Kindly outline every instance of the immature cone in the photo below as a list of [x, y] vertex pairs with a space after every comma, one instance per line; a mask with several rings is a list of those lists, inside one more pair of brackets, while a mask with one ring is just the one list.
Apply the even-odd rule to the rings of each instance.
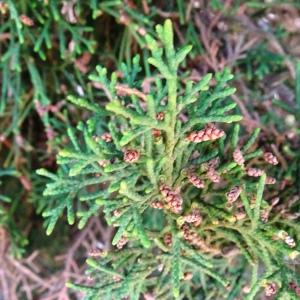
[[158, 209], [163, 209], [164, 206], [162, 202], [158, 200], [156, 200], [154, 201], [149, 205], [153, 208]]
[[213, 124], [207, 124], [204, 129], [203, 129], [199, 131], [194, 131], [189, 134], [188, 133], [187, 140], [191, 142], [198, 143], [206, 141], [212, 141], [221, 138], [225, 133], [223, 130], [219, 129]]
[[243, 166], [245, 161], [244, 157], [240, 149], [238, 149], [238, 148], [234, 150], [233, 154], [233, 158], [236, 163], [241, 166]]
[[253, 177], [259, 177], [263, 175], [264, 174], [263, 170], [256, 168], [248, 168], [247, 171], [247, 175]]
[[161, 130], [157, 129], [152, 129], [152, 136], [156, 138], [159, 138], [161, 135]]
[[196, 173], [190, 172], [188, 174], [188, 178], [191, 183], [196, 187], [200, 189], [203, 188], [204, 188], [204, 181], [200, 179], [200, 177], [195, 174]]
[[166, 233], [164, 236], [164, 244], [169, 247], [172, 245], [172, 234], [170, 233]]
[[160, 186], [160, 191], [162, 195], [167, 203], [167, 207], [173, 212], [177, 214], [181, 212], [182, 208], [182, 203], [183, 201], [179, 193], [178, 193], [174, 191], [168, 186], [164, 184]]
[[113, 216], [115, 217], [119, 217], [121, 215], [121, 211], [119, 209], [115, 209], [113, 212]]
[[156, 115], [156, 119], [159, 121], [163, 121], [165, 116], [164, 112], [158, 112]]
[[267, 176], [269, 177], [266, 178], [266, 182], [264, 182], [268, 185], [272, 185], [276, 183], [276, 179], [272, 177]]
[[35, 24], [34, 23], [32, 19], [27, 16], [23, 14], [19, 16], [20, 21], [26, 26], [31, 27]]
[[105, 133], [101, 135], [102, 140], [108, 143], [111, 142], [112, 142], [112, 138], [111, 134], [107, 133]]
[[105, 255], [107, 252], [101, 249], [91, 249], [88, 254], [88, 256], [93, 257], [101, 257], [105, 256]]
[[238, 212], [234, 215], [235, 221], [239, 221], [245, 219], [247, 215], [245, 214], [247, 213], [242, 212]]
[[292, 281], [293, 282], [289, 282], [289, 288], [295, 290], [297, 288], [297, 284], [296, 283]]
[[138, 161], [140, 156], [140, 154], [138, 150], [132, 149], [127, 149], [126, 151], [125, 149], [124, 156], [124, 161], [128, 163], [134, 163]]
[[278, 159], [277, 158], [273, 153], [269, 152], [265, 152], [263, 156], [265, 161], [270, 164], [275, 165], [279, 164], [278, 163]]
[[209, 169], [207, 173], [207, 177], [214, 183], [219, 183], [221, 180], [221, 178], [219, 174], [216, 170], [211, 168], [212, 169]]
[[265, 294], [268, 298], [269, 297], [276, 294], [277, 292], [277, 285], [275, 283], [271, 282], [270, 284], [269, 282], [265, 288]]
[[120, 240], [118, 242], [116, 246], [118, 249], [122, 249], [127, 243], [128, 241], [126, 237], [122, 236]]
[[145, 36], [147, 33], [146, 29], [142, 27], [139, 27], [137, 31], [141, 36]]
[[228, 201], [228, 203], [232, 204], [233, 203], [237, 200], [242, 190], [241, 187], [237, 186], [234, 186], [230, 191], [226, 193], [226, 197]]

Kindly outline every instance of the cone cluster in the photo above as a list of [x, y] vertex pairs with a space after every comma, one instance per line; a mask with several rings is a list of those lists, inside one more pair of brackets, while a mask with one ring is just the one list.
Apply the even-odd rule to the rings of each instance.
[[199, 131], [194, 131], [189, 134], [188, 133], [187, 140], [194, 143], [198, 143], [208, 141], [212, 141], [221, 138], [225, 133], [223, 130], [219, 129], [213, 124], [207, 124], [204, 129], [203, 129]]

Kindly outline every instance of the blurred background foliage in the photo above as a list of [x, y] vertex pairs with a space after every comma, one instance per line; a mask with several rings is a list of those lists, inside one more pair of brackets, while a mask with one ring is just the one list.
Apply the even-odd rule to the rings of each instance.
[[[299, 216], [300, 162], [299, 142], [300, 86], [300, 1], [262, 0], [253, 1], [225, 0], [123, 0], [23, 0], [1, 0], [0, 5], [0, 76], [1, 80], [0, 117], [0, 263], [6, 259], [5, 264], [0, 264], [0, 299], [67, 299], [71, 297], [64, 286], [64, 281], [83, 276], [83, 263], [89, 248], [108, 242], [112, 231], [95, 218], [81, 232], [61, 221], [50, 239], [45, 235], [40, 214], [47, 200], [42, 197], [43, 179], [35, 174], [35, 170], [42, 167], [56, 171], [55, 156], [62, 145], [66, 144], [66, 128], [85, 118], [85, 114], [65, 101], [67, 94], [75, 94], [90, 99], [101, 99], [103, 92], [93, 88], [87, 74], [99, 63], [111, 70], [120, 68], [123, 61], [130, 64], [134, 55], [139, 53], [144, 60], [149, 54], [144, 38], [146, 32], [155, 35], [154, 25], [170, 17], [174, 23], [177, 45], [192, 44], [193, 48], [182, 71], [189, 72], [191, 77], [198, 79], [208, 72], [215, 72], [229, 66], [235, 77], [234, 84], [237, 88], [237, 94], [233, 97], [244, 117], [245, 135], [257, 127], [262, 128], [259, 143], [263, 145], [268, 144], [279, 159], [282, 167], [277, 169], [278, 186], [280, 201], [277, 208], [279, 214], [286, 214], [287, 207]], [[144, 74], [150, 74], [145, 63]], [[148, 81], [150, 77], [143, 83], [146, 90]]]

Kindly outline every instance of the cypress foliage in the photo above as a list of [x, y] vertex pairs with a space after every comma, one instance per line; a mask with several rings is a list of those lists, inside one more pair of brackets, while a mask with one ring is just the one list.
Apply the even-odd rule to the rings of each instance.
[[[50, 178], [43, 194], [49, 198], [42, 214], [46, 219], [47, 234], [51, 234], [59, 217], [65, 214], [70, 225], [78, 220], [78, 227], [82, 229], [90, 217], [104, 212], [107, 224], [117, 227], [111, 248], [103, 258], [87, 260], [89, 275], [95, 279], [91, 286], [81, 286], [69, 282], [68, 287], [84, 292], [85, 299], [139, 299], [140, 295], [152, 295], [158, 299], [193, 299], [201, 293], [203, 277], [210, 277], [218, 289], [214, 291], [214, 299], [233, 299], [237, 287], [250, 283], [246, 300], [254, 299], [261, 288], [266, 288], [266, 294], [277, 293], [283, 299], [287, 299], [288, 283], [293, 275], [289, 263], [297, 258], [299, 247], [288, 232], [293, 232], [293, 228], [283, 228], [279, 232], [280, 216], [265, 225], [262, 220], [262, 210], [271, 207], [264, 195], [266, 189], [268, 164], [262, 150], [256, 148], [255, 140], [260, 130], [255, 130], [246, 143], [240, 144], [239, 137], [241, 115], [235, 113], [235, 104], [230, 97], [236, 90], [229, 85], [233, 77], [227, 69], [213, 75], [209, 73], [198, 82], [192, 81], [178, 68], [191, 50], [191, 46], [185, 46], [178, 50], [174, 48], [172, 22], [168, 20], [162, 25], [156, 26], [156, 38], [149, 34], [145, 38], [147, 46], [151, 53], [148, 62], [153, 68], [154, 81], [146, 93], [142, 88], [143, 78], [139, 75], [142, 69], [139, 56], [135, 56], [131, 64], [123, 64], [121, 69], [122, 77], [116, 72], [109, 75], [104, 67], [98, 66], [89, 79], [103, 91], [104, 102], [69, 96], [68, 101], [90, 112], [90, 119], [79, 122], [76, 129], [70, 126], [67, 131], [70, 141], [69, 146], [58, 152], [57, 161], [60, 167], [56, 175], [40, 168], [38, 174]], [[239, 264], [241, 269], [238, 275], [232, 271], [232, 264]], [[196, 223], [189, 213], [196, 210], [200, 212]], [[162, 210], [153, 207], [154, 201], [160, 201]], [[162, 230], [158, 230], [151, 220], [158, 220]], [[252, 172], [258, 161], [261, 172]], [[168, 243], [164, 243], [165, 234], [169, 235]]]

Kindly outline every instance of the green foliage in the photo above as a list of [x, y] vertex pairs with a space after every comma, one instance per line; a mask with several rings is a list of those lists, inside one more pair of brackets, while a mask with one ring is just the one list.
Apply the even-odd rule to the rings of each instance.
[[[57, 162], [60, 167], [56, 175], [41, 168], [37, 173], [49, 178], [44, 194], [47, 198], [42, 214], [46, 218], [47, 234], [51, 233], [59, 217], [66, 212], [69, 225], [79, 220], [78, 227], [82, 228], [90, 217], [103, 211], [108, 224], [117, 227], [112, 243], [114, 247], [98, 260], [87, 259], [88, 271], [95, 283], [89, 286], [69, 283], [69, 287], [85, 292], [85, 299], [121, 299], [125, 297], [138, 300], [140, 295], [150, 293], [158, 299], [196, 299], [199, 295], [208, 296], [208, 289], [203, 283], [205, 278], [210, 278], [216, 287], [210, 297], [216, 299], [232, 299], [250, 279], [248, 274], [252, 273], [250, 291], [245, 299], [254, 299], [261, 288], [275, 281], [282, 295], [286, 295], [288, 284], [293, 275], [288, 263], [297, 257], [299, 248], [287, 243], [288, 232], [280, 231], [280, 217], [271, 215], [272, 221], [267, 224], [262, 223], [262, 212], [271, 207], [265, 195], [268, 167], [262, 159], [262, 152], [255, 143], [259, 130], [254, 131], [246, 143], [239, 142], [240, 126], [231, 124], [241, 120], [241, 116], [235, 112], [235, 106], [230, 97], [236, 90], [228, 85], [233, 77], [227, 69], [214, 75], [207, 74], [198, 82], [194, 82], [180, 71], [179, 66], [191, 50], [191, 46], [185, 46], [178, 50], [174, 48], [172, 22], [168, 20], [156, 27], [157, 38], [149, 34], [144, 38], [152, 55], [147, 60], [154, 69], [146, 64], [147, 70], [152, 70], [155, 80], [147, 92], [143, 91], [139, 55], [129, 64], [122, 64], [122, 77], [115, 72], [110, 75], [104, 67], [97, 66], [95, 73], [89, 76], [90, 81], [98, 84], [104, 92], [104, 102], [70, 96], [68, 101], [90, 111], [90, 119], [79, 123], [76, 130], [70, 126], [67, 131], [70, 143], [58, 153]], [[257, 164], [263, 169], [258, 178], [249, 176], [248, 167]], [[238, 147], [245, 160], [240, 164], [233, 156]], [[241, 200], [231, 199], [234, 187], [238, 187]], [[154, 203], [158, 201], [162, 205], [159, 218]], [[240, 274], [235, 274], [232, 269], [235, 264], [241, 266]], [[195, 211], [199, 212], [197, 225], [191, 218]], [[291, 234], [295, 233], [293, 227], [282, 227]], [[204, 184], [198, 189], [195, 180]], [[205, 139], [199, 140], [200, 133], [204, 133]], [[170, 241], [166, 243], [165, 236], [170, 236]], [[151, 218], [160, 222], [159, 227]], [[236, 256], [233, 261], [231, 252]], [[158, 113], [164, 113], [160, 119]], [[193, 279], [187, 279], [190, 273]]]

